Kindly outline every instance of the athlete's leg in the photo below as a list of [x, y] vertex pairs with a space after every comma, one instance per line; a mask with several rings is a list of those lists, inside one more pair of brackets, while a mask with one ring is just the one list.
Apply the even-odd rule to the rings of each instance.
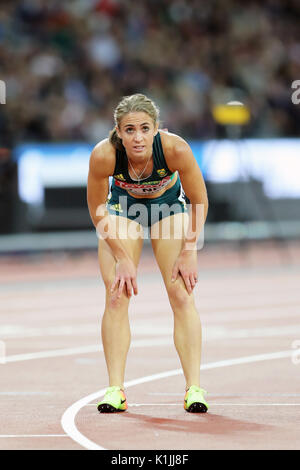
[[[105, 240], [100, 239], [98, 245], [98, 256], [101, 274], [106, 288], [106, 298], [104, 316], [103, 314], [101, 330], [104, 352], [108, 371], [109, 381], [109, 386], [118, 386], [123, 387], [126, 361], [131, 339], [128, 315], [129, 298], [127, 296], [124, 289], [120, 298], [117, 298], [117, 288], [111, 293], [110, 288], [115, 278], [116, 261], [110, 248]], [[141, 253], [143, 244], [143, 238], [135, 239], [133, 233], [136, 233], [135, 226], [138, 232], [140, 225], [123, 217], [110, 215], [111, 219], [116, 225], [116, 231], [123, 236], [122, 242], [137, 268]], [[130, 231], [128, 228], [130, 223]]]
[[[179, 274], [175, 282], [171, 282], [171, 275], [174, 264], [183, 246], [184, 228], [188, 223], [188, 213], [180, 213], [165, 218], [151, 226], [151, 241], [154, 253], [166, 287], [169, 299], [174, 315], [174, 341], [176, 349], [179, 355], [186, 381], [186, 387], [188, 388], [192, 385], [200, 386], [200, 368], [202, 336], [200, 319], [195, 305], [193, 292], [190, 296], [187, 291], [182, 277]], [[195, 257], [198, 255], [195, 250]]]

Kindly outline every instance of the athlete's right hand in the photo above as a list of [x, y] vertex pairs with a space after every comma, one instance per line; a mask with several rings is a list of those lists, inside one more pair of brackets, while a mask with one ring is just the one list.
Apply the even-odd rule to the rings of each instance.
[[117, 297], [120, 298], [122, 293], [125, 285], [125, 291], [128, 297], [131, 297], [133, 289], [134, 295], [138, 295], [138, 291], [136, 279], [137, 271], [135, 265], [129, 256], [121, 259], [116, 262], [116, 272], [115, 279], [111, 287], [111, 292], [112, 294], [117, 286]]

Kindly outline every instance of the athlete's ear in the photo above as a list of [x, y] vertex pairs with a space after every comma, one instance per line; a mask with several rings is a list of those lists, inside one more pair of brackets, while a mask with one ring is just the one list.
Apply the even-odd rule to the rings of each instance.
[[156, 136], [158, 132], [159, 125], [158, 121], [155, 125], [154, 130], [154, 136]]
[[118, 127], [116, 125], [115, 129], [118, 137], [121, 139], [120, 131]]

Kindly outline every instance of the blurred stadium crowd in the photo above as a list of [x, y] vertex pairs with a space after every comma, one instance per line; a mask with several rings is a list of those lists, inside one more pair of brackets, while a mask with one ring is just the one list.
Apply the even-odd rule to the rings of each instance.
[[211, 109], [214, 103], [223, 103], [235, 98], [249, 104], [253, 118], [247, 129], [247, 136], [264, 137], [293, 136], [299, 133], [300, 110], [291, 101], [291, 83], [300, 77], [300, 0], [209, 0], [139, 0], [135, 2], [128, 0], [74, 0], [70, 1], [28, 0], [1, 2], [0, 17], [0, 79], [5, 81], [7, 89], [6, 105], [0, 106], [1, 146], [27, 141], [57, 141], [82, 140], [96, 142], [105, 137], [113, 125], [112, 110], [122, 96], [141, 91], [156, 100], [160, 107], [164, 126], [186, 138], [211, 138], [217, 136], [218, 130], [212, 118]]

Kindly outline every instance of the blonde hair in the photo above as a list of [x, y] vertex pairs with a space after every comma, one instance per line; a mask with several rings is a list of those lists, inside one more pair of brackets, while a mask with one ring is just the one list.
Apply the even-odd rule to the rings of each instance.
[[131, 112], [143, 112], [147, 113], [152, 120], [155, 126], [159, 121], [159, 109], [153, 101], [149, 98], [141, 93], [139, 93], [132, 95], [123, 97], [115, 109], [114, 114], [115, 128], [110, 132], [109, 136], [109, 140], [114, 147], [121, 150], [124, 149], [122, 141], [117, 134], [116, 127], [119, 127], [121, 121], [123, 117], [127, 114]]

